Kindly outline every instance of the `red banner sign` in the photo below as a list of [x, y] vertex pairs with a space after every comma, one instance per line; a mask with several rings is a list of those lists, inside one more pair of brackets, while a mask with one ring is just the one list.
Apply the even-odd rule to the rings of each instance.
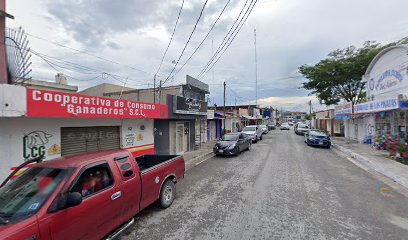
[[145, 103], [132, 101], [98, 97], [75, 94], [71, 94], [51, 91], [27, 89], [27, 117], [52, 117], [75, 118], [118, 118], [131, 119], [135, 118], [166, 119], [168, 118], [168, 105], [159, 104]]

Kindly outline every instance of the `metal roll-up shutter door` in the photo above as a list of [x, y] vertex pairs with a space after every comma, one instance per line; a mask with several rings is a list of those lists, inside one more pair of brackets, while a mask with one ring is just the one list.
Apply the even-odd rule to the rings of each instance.
[[104, 126], [102, 127], [71, 127], [61, 128], [61, 155], [64, 156], [82, 153], [96, 151], [101, 150], [105, 150], [120, 149], [120, 128], [116, 126]]

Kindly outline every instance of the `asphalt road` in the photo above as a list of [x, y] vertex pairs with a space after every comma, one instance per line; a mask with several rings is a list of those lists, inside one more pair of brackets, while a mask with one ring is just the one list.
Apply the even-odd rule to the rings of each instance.
[[253, 145], [252, 151], [243, 152], [239, 157], [214, 157], [189, 171], [184, 181], [177, 184], [177, 198], [171, 207], [165, 210], [161, 210], [153, 206], [146, 209], [137, 216], [135, 225], [121, 235], [121, 239], [278, 239], [403, 239], [408, 239], [408, 199], [352, 163], [336, 154], [333, 150], [309, 147], [303, 142], [303, 138], [290, 131], [275, 130], [265, 136], [263, 141]]

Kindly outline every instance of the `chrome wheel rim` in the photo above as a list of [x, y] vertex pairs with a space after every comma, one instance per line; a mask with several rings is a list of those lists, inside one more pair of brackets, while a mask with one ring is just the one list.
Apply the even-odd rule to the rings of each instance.
[[166, 202], [171, 201], [171, 200], [173, 196], [173, 190], [170, 186], [166, 186], [164, 190], [164, 199]]

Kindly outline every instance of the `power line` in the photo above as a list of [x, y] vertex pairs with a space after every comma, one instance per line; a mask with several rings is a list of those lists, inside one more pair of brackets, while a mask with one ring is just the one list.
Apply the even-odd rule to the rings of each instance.
[[200, 12], [200, 14], [188, 39], [179, 57], [171, 71], [162, 84], [166, 83], [169, 79], [172, 74], [177, 66], [187, 47], [192, 37], [202, 16], [204, 10], [208, 2], [208, 0], [206, 0]]
[[181, 68], [178, 69], [176, 73], [175, 72], [171, 78], [172, 78], [178, 74], [190, 60], [195, 54], [197, 52], [204, 42], [208, 37], [215, 26], [218, 22], [225, 10], [229, 4], [231, 0], [228, 0], [222, 10], [205, 36], [198, 46], [190, 56], [181, 67]]
[[159, 66], [157, 70], [155, 76], [159, 72], [165, 57], [167, 53], [172, 41], [178, 24], [179, 20], [184, 4], [185, 0], [182, 0], [182, 2], [178, 15], [175, 25], [173, 29], [173, 30], [170, 40], [164, 53]]
[[[56, 68], [56, 66], [69, 71], [85, 74], [101, 74], [102, 76], [107, 75], [113, 77], [117, 77], [119, 78], [131, 80], [135, 82], [138, 82], [138, 84], [143, 85], [138, 81], [144, 81], [142, 80], [132, 79], [130, 78], [111, 73], [108, 72], [95, 69], [82, 65], [63, 60], [49, 55], [37, 52], [29, 48], [20, 48], [22, 47], [7, 44], [4, 42], [0, 42], [0, 44], [2, 44], [6, 46], [16, 48], [20, 50], [26, 50], [30, 52], [34, 55], [38, 57], [48, 64], [51, 68], [58, 72], [62, 72], [61, 70]], [[79, 68], [83, 70], [88, 71], [87, 73], [76, 71], [78, 70], [73, 70], [63, 66], [60, 65], [62, 64], [66, 64], [69, 66]]]
[[239, 27], [238, 31], [235, 32], [235, 34], [231, 40], [221, 54], [221, 56], [220, 54], [215, 62], [214, 61], [211, 67], [206, 70], [202, 76], [205, 76], [215, 65], [221, 58], [226, 51], [234, 40], [238, 34], [249, 17], [252, 12], [252, 11], [255, 6], [257, 2], [257, 0], [255, 0], [255, 1], [250, 10], [248, 8], [245, 14], [249, 11], [249, 12], [246, 16], [245, 19]]
[[64, 48], [83, 54], [102, 60], [107, 62], [122, 66], [141, 72], [145, 73], [146, 74], [150, 74], [150, 73], [141, 69], [128, 65], [121, 63], [102, 57], [99, 56], [95, 54], [90, 53], [90, 52], [73, 48], [62, 44], [57, 42], [51, 41], [47, 39], [25, 32], [27, 35], [40, 40], [47, 42], [60, 47]]
[[[204, 71], [211, 63], [219, 53], [221, 50], [225, 45], [225, 44], [229, 39], [232, 34], [230, 35], [231, 32], [235, 25], [239, 20], [241, 16], [241, 15], [245, 8], [249, 0], [246, 0], [245, 4], [244, 5], [238, 15], [233, 24], [230, 28], [229, 30], [224, 37], [221, 43], [217, 49], [215, 53], [207, 63], [204, 68], [197, 77], [198, 79]], [[228, 36], [228, 40], [226, 40], [227, 38]], [[251, 0], [252, 3], [253, 0]]]

